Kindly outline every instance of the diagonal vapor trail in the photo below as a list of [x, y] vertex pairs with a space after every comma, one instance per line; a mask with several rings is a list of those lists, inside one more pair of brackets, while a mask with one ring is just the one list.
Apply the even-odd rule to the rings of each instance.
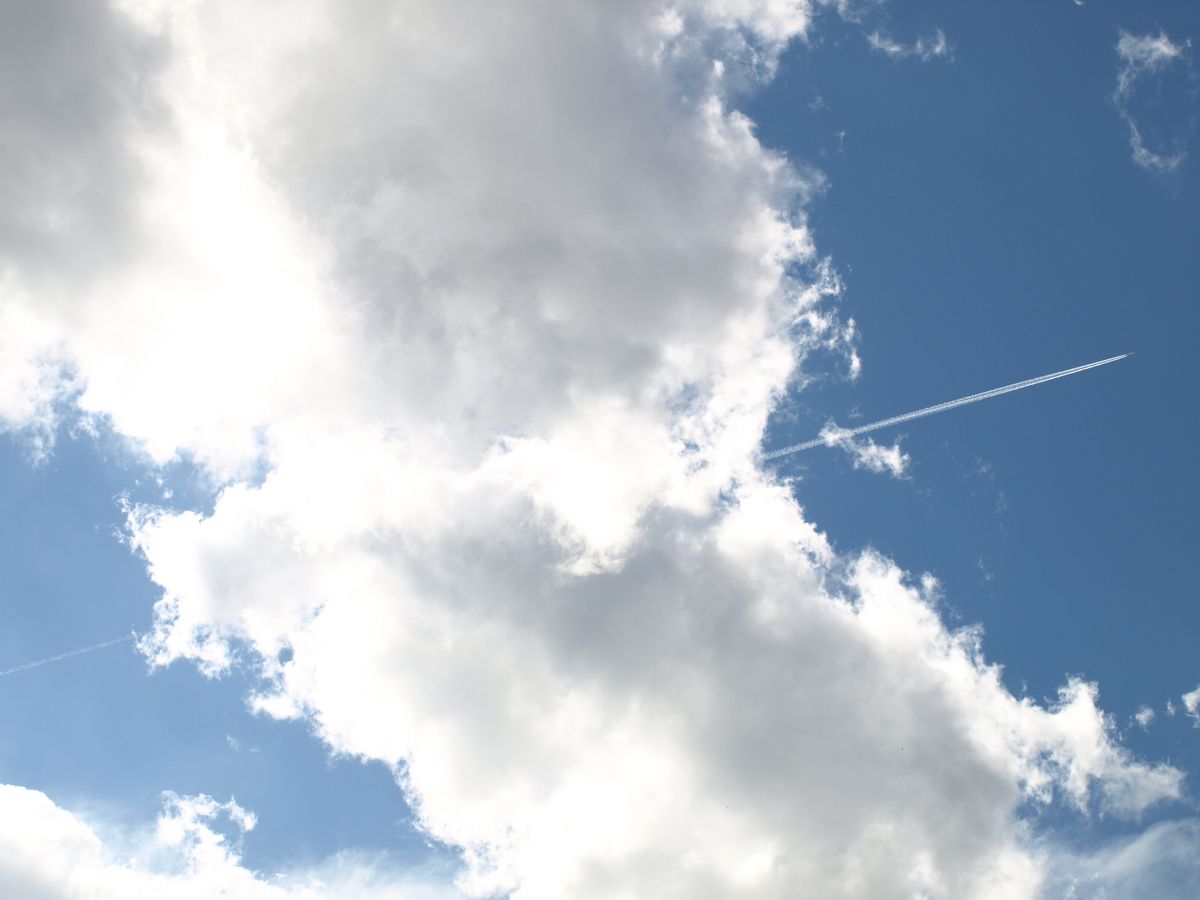
[[[1127, 353], [1109, 358], [985, 391], [902, 414], [851, 429], [839, 430], [836, 439], [851, 437], [935, 414], [1071, 375], [1118, 361], [1133, 354]], [[823, 446], [831, 446], [836, 442], [835, 436], [821, 437], [764, 453], [761, 459], [768, 460], [805, 450]]]
[[136, 635], [131, 633], [122, 637], [105, 641], [85, 647], [20, 665], [0, 672], [0, 677], [8, 676], [16, 673], [87, 653], [135, 639]]

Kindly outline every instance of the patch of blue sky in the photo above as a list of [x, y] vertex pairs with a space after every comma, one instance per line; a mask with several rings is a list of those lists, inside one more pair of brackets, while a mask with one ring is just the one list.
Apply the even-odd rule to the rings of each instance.
[[[332, 756], [303, 723], [277, 721], [249, 713], [243, 700], [254, 685], [253, 673], [236, 670], [214, 681], [182, 662], [153, 672], [127, 642], [0, 678], [0, 781], [41, 790], [61, 805], [104, 822], [144, 828], [159, 813], [162, 791], [230, 798], [258, 814], [258, 826], [241, 841], [246, 866], [269, 873], [320, 861], [340, 851], [356, 851], [402, 868], [448, 857], [413, 830], [410, 811], [388, 768]], [[205, 509], [212, 503], [203, 478], [183, 463], [152, 471], [106, 438], [62, 434], [50, 459], [33, 468], [21, 440], [0, 437], [0, 490], [6, 513], [0, 520], [0, 546], [5, 547], [5, 564], [0, 569], [0, 600], [5, 611], [5, 627], [0, 633], [0, 669], [148, 628], [157, 589], [146, 577], [143, 563], [116, 539], [123, 526], [122, 498]]]
[[[765, 144], [819, 164], [830, 182], [811, 213], [819, 248], [833, 257], [845, 286], [842, 304], [859, 325], [864, 370], [856, 383], [835, 375], [810, 384], [775, 415], [765, 448], [813, 438], [829, 418], [846, 427], [1116, 353], [1137, 351], [1137, 357], [1112, 366], [871, 435], [885, 444], [898, 435], [912, 459], [908, 480], [897, 481], [860, 471], [838, 450], [820, 449], [775, 461], [809, 512], [842, 550], [872, 544], [911, 570], [937, 575], [952, 619], [985, 626], [985, 650], [1013, 690], [1046, 699], [1070, 674], [1096, 681], [1130, 748], [1149, 759], [1167, 759], [1189, 771], [1193, 791], [1200, 773], [1200, 734], [1186, 716], [1167, 716], [1164, 704], [1200, 682], [1194, 649], [1200, 626], [1192, 568], [1200, 485], [1195, 473], [1197, 368], [1200, 207], [1195, 163], [1161, 179], [1134, 164], [1123, 123], [1113, 102], [1119, 30], [1200, 36], [1200, 9], [1193, 4], [1062, 3], [1019, 12], [1008, 5], [900, 2], [888, 5], [888, 30], [902, 40], [941, 27], [954, 47], [953, 60], [894, 58], [869, 47], [858, 25], [826, 20], [818, 45], [792, 49], [773, 84], [744, 105]], [[1177, 135], [1197, 113], [1191, 93], [1165, 86], [1154, 114]], [[1123, 825], [1048, 810], [1046, 827], [1081, 830], [1095, 840]], [[1158, 712], [1146, 730], [1131, 720], [1142, 703]]]

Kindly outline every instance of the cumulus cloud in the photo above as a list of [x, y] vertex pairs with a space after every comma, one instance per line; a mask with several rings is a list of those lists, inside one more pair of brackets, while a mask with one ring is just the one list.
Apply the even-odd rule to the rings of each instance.
[[[187, 453], [224, 484], [211, 514], [140, 507], [130, 512], [129, 536], [163, 593], [142, 648], [157, 665], [185, 658], [216, 674], [243, 658], [262, 673], [253, 704], [266, 715], [307, 718], [331, 749], [391, 764], [423, 830], [462, 851], [459, 888], [469, 896], [570, 897], [789, 897], [800, 883], [816, 897], [1035, 897], [1047, 869], [1020, 810], [1051, 802], [1128, 817], [1181, 794], [1181, 772], [1135, 759], [1118, 743], [1094, 685], [1071, 679], [1049, 705], [1014, 697], [982, 653], [978, 631], [948, 629], [929, 590], [873, 552], [837, 555], [788, 489], [756, 464], [767, 417], [811, 352], [852, 338], [829, 304], [838, 287], [815, 252], [800, 202], [811, 185], [787, 160], [763, 147], [728, 97], [769, 76], [784, 45], [810, 30], [813, 7], [802, 0], [498, 4], [309, 0], [284, 4], [123, 0], [97, 20], [113, 33], [118, 60], [86, 54], [74, 63], [107, 101], [82, 99], [97, 141], [55, 152], [94, 154], [124, 178], [103, 203], [79, 191], [54, 195], [76, 221], [116, 203], [109, 248], [75, 269], [50, 265], [71, 246], [49, 242], [7, 254], [3, 298], [29, 325], [16, 347], [51, 347], [71, 367], [77, 407], [157, 462]], [[900, 475], [908, 460], [898, 447], [853, 444], [856, 463]], [[203, 840], [221, 873], [247, 879], [223, 843]], [[38, 387], [13, 419], [35, 417]]]
[[944, 57], [949, 57], [952, 53], [952, 49], [943, 31], [939, 28], [929, 35], [918, 37], [912, 44], [905, 44], [878, 30], [867, 33], [866, 38], [871, 48], [894, 59], [915, 58], [923, 62]]
[[207, 795], [165, 795], [163, 811], [154, 828], [136, 832], [110, 832], [106, 841], [91, 825], [35, 790], [0, 784], [0, 892], [6, 897], [41, 900], [159, 900], [163, 897], [201, 900], [221, 896], [263, 900], [314, 900], [318, 898], [355, 896], [370, 900], [430, 900], [460, 896], [449, 885], [402, 879], [360, 860], [334, 859], [312, 871], [283, 874], [267, 881], [243, 866], [230, 837], [219, 830], [219, 819], [227, 818], [238, 834], [254, 829], [255, 817], [232, 800], [221, 804]]
[[[500, 521], [489, 514], [444, 536], [392, 527], [391, 538], [309, 551], [283, 510], [240, 514], [230, 506], [179, 534], [180, 520], [162, 519], [141, 531], [152, 561], [166, 560], [172, 547], [207, 557], [214, 543], [238, 546], [238, 558], [223, 557], [225, 593], [213, 591], [214, 570], [196, 585], [159, 563], [154, 577], [181, 592], [170, 601], [168, 643], [191, 604], [210, 604], [202, 621], [226, 635], [243, 635], [264, 653], [284, 642], [294, 651], [287, 663], [270, 663], [274, 684], [256, 703], [274, 715], [310, 714], [332, 746], [392, 762], [430, 833], [467, 850], [464, 889], [476, 895], [516, 890], [515, 896], [599, 896], [648, 884], [678, 884], [666, 896], [787, 896], [799, 879], [829, 896], [884, 896], [898, 884], [944, 896], [984, 896], [993, 881], [1021, 885], [1016, 896], [1032, 896], [1039, 879], [1034, 858], [1022, 847], [1014, 810], [1024, 801], [1050, 802], [1056, 795], [1083, 809], [1091, 796], [1111, 814], [1133, 814], [1180, 792], [1180, 772], [1136, 762], [1116, 746], [1092, 686], [1072, 681], [1049, 710], [1012, 697], [980, 655], [976, 634], [947, 632], [927, 598], [887, 561], [867, 554], [838, 575], [836, 559], [782, 490], [761, 485], [702, 527], [674, 516], [650, 525], [622, 569], [583, 577], [558, 575], [565, 552], [528, 547], [527, 507]], [[293, 554], [293, 585], [278, 584], [280, 554]], [[496, 508], [482, 492], [463, 500], [472, 509]], [[256, 520], [249, 532], [227, 529]]]
[[1129, 131], [1134, 162], [1145, 169], [1159, 173], [1175, 171], [1187, 157], [1186, 145], [1194, 130], [1194, 112], [1192, 108], [1196, 94], [1196, 79], [1190, 63], [1190, 41], [1174, 42], [1163, 32], [1138, 36], [1122, 30], [1116, 47], [1119, 60], [1117, 86], [1112, 98]]

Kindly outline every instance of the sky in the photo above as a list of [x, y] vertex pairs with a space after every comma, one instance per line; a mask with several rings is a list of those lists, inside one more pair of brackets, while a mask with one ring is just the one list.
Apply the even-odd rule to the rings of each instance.
[[[1200, 895], [1200, 622], [1191, 567], [1194, 527], [1200, 200], [1200, 8], [1171, 1], [989, 4], [902, 0], [647, 0], [502, 2], [49, 0], [0, 4], [0, 658], [0, 895], [33, 898], [784, 898], [1108, 898]], [[1122, 361], [949, 412], [772, 460], [769, 450], [991, 388], [1127, 352]]]

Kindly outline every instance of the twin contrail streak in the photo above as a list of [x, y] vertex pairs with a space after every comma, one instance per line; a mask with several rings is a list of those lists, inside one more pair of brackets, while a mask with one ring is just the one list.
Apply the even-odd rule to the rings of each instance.
[[130, 634], [122, 637], [102, 642], [79, 649], [74, 650], [31, 662], [9, 669], [0, 672], [0, 677], [8, 676], [16, 673], [84, 654], [135, 639], [135, 634]]
[[837, 439], [859, 435], [928, 416], [977, 402], [1112, 363], [1132, 355], [1128, 353], [1007, 385], [953, 400], [944, 402], [851, 429], [839, 430], [835, 436], [821, 437], [768, 452], [762, 455], [764, 460], [771, 459], [813, 448], [833, 445]]

